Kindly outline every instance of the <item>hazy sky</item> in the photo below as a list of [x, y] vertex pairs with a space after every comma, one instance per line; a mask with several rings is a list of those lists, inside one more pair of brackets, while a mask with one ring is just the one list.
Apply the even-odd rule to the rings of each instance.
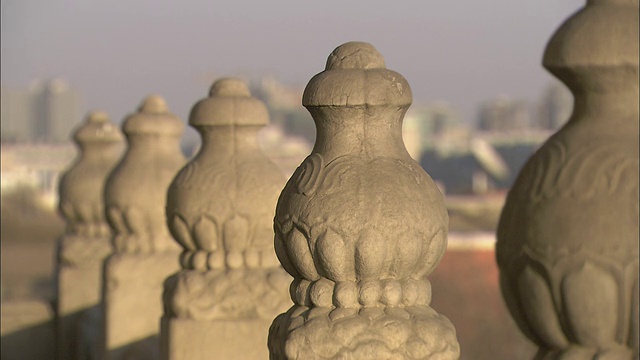
[[155, 93], [163, 95], [174, 112], [185, 120], [192, 105], [207, 94], [209, 85], [215, 78], [225, 76], [258, 76], [269, 72], [285, 82], [304, 85], [315, 74], [322, 71], [328, 54], [341, 43], [353, 40], [371, 42], [385, 56], [387, 67], [404, 75], [412, 87], [415, 103], [426, 103], [438, 100], [448, 101], [466, 118], [473, 118], [478, 102], [503, 94], [535, 101], [546, 84], [554, 80], [540, 65], [545, 44], [562, 21], [585, 4], [585, 0], [479, 0], [319, 1], [288, 0], [232, 1], [193, 0], [171, 1], [149, 0], [1, 0], [1, 84], [10, 88], [26, 88], [34, 78], [64, 77], [83, 94], [85, 109], [102, 108], [117, 122], [136, 108], [145, 95]]

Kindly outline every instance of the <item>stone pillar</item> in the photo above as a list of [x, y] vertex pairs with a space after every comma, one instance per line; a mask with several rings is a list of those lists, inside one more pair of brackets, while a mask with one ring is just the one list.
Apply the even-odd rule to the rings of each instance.
[[190, 123], [202, 135], [202, 146], [196, 157], [180, 171], [169, 189], [167, 204], [167, 220], [172, 234], [184, 249], [180, 257], [182, 270], [165, 281], [164, 305], [165, 311], [162, 323], [162, 358], [168, 360], [241, 359], [268, 359], [267, 334], [272, 319], [291, 305], [287, 288], [292, 278], [279, 266], [273, 247], [273, 217], [278, 196], [285, 182], [284, 176], [259, 148], [257, 138], [259, 130], [268, 123], [268, 113], [264, 104], [251, 96], [246, 85], [239, 80], [230, 78], [216, 81], [211, 88], [209, 97], [198, 102], [191, 112]]
[[105, 217], [103, 197], [106, 177], [116, 164], [123, 150], [123, 136], [119, 129], [110, 122], [107, 113], [95, 111], [89, 114], [86, 120], [75, 132], [73, 138], [80, 150], [78, 160], [63, 174], [59, 187], [60, 198], [59, 210], [67, 222], [67, 230], [59, 241], [57, 253], [56, 290], [56, 358], [60, 360], [80, 359], [80, 354], [88, 352], [97, 345], [95, 337], [91, 338], [91, 334], [80, 334], [80, 322], [90, 318], [99, 318], [102, 280], [102, 267], [105, 259], [111, 252], [111, 232]]
[[159, 359], [159, 324], [162, 313], [162, 285], [165, 278], [178, 270], [179, 247], [170, 236], [165, 220], [166, 193], [172, 179], [185, 162], [179, 147], [179, 141], [184, 129], [182, 121], [169, 112], [164, 99], [158, 96], [151, 96], [145, 99], [139, 110], [124, 121], [123, 130], [128, 140], [128, 148], [122, 160], [109, 177], [105, 191], [105, 202], [108, 221], [115, 233], [113, 238], [114, 252], [105, 263], [104, 283], [105, 330], [104, 343], [105, 359]]
[[317, 139], [313, 150], [290, 178], [279, 198], [275, 219], [275, 251], [282, 265], [294, 278], [290, 291], [294, 306], [274, 320], [268, 337], [271, 359], [424, 359], [428, 358], [457, 359], [460, 355], [454, 327], [450, 321], [430, 307], [431, 287], [426, 277], [436, 266], [446, 250], [448, 218], [442, 195], [430, 177], [409, 155], [402, 140], [402, 120], [413, 99], [409, 84], [400, 74], [386, 69], [383, 57], [370, 44], [353, 42], [337, 47], [328, 58], [325, 70], [312, 78], [304, 91], [303, 104], [314, 118], [317, 129]]
[[639, 209], [638, 73], [638, 0], [589, 0], [584, 8], [566, 21], [549, 41], [544, 58], [544, 66], [567, 85], [576, 98], [573, 113], [567, 124], [549, 139], [524, 167], [509, 194], [499, 223], [497, 253], [503, 297], [521, 330], [540, 347], [535, 359], [638, 359], [638, 263]]

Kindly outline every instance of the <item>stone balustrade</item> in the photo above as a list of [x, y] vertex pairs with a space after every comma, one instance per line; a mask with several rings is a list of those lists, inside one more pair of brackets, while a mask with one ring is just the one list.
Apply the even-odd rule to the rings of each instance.
[[497, 256], [504, 299], [521, 330], [540, 347], [537, 359], [638, 359], [638, 255], [638, 181], [638, 0], [589, 0], [584, 8], [566, 21], [549, 41], [544, 57], [544, 66], [567, 85], [576, 98], [573, 113], [566, 125], [550, 138], [526, 164], [507, 198], [498, 229]]
[[179, 148], [179, 142], [184, 130], [184, 123], [170, 112], [163, 98], [154, 95], [145, 99], [137, 112], [126, 119], [122, 126], [128, 142], [128, 148], [123, 158], [108, 178], [105, 188], [105, 209], [109, 223], [114, 232], [113, 240], [114, 252], [104, 263], [104, 292], [103, 297], [105, 317], [103, 345], [104, 360], [135, 359], [151, 359], [159, 357], [158, 335], [160, 330], [159, 320], [162, 314], [162, 293], [164, 279], [179, 269], [179, 247], [170, 236], [165, 219], [165, 207], [167, 190], [174, 176], [186, 161]]
[[274, 223], [276, 252], [282, 265], [294, 278], [291, 288], [292, 307], [274, 320], [268, 337], [271, 359], [355, 359], [390, 358], [423, 359], [428, 358], [457, 359], [460, 351], [453, 324], [430, 307], [431, 287], [426, 277], [436, 266], [446, 250], [448, 217], [441, 194], [430, 177], [409, 155], [402, 140], [402, 119], [412, 100], [411, 88], [402, 75], [386, 69], [384, 59], [372, 45], [365, 43], [351, 42], [339, 46], [328, 57], [325, 70], [312, 78], [304, 91], [303, 103], [315, 120], [318, 135], [313, 150], [290, 178], [278, 201]]
[[[409, 155], [402, 140], [402, 118], [412, 102], [411, 88], [402, 75], [386, 68], [384, 57], [369, 43], [350, 42], [337, 47], [327, 58], [325, 70], [311, 78], [301, 100], [315, 121], [318, 136], [313, 149], [287, 182], [260, 150], [256, 134], [269, 121], [266, 108], [239, 79], [223, 78], [213, 83], [208, 97], [194, 104], [189, 122], [202, 136], [202, 148], [188, 164], [178, 148], [184, 126], [159, 96], [151, 96], [122, 124], [128, 148], [115, 168], [121, 136], [102, 112], [91, 113], [74, 138], [82, 150], [78, 162], [65, 174], [60, 187], [60, 210], [69, 223], [67, 233], [60, 241], [58, 279], [57, 358], [62, 359], [277, 359], [430, 359], [459, 359], [461, 351], [452, 322], [432, 308], [430, 276], [447, 248], [448, 216], [441, 193], [427, 173]], [[586, 6], [563, 24], [548, 43], [543, 65], [569, 87], [576, 98], [572, 117], [527, 163], [509, 194], [498, 227], [496, 250], [502, 293], [511, 314], [523, 333], [540, 348], [534, 359], [638, 359], [638, 207], [638, 0], [588, 0]]]
[[163, 359], [171, 360], [240, 359], [264, 359], [268, 358], [267, 335], [272, 318], [291, 305], [288, 295], [288, 288], [291, 278], [280, 266], [274, 253], [272, 223], [278, 195], [285, 183], [283, 174], [260, 150], [257, 139], [259, 130], [269, 123], [266, 105], [251, 96], [246, 85], [238, 79], [227, 78], [216, 81], [211, 87], [210, 96], [194, 105], [189, 122], [202, 135], [202, 145], [197, 155], [177, 175], [170, 187], [167, 200], [167, 220], [172, 234], [183, 249], [180, 259], [182, 270], [168, 278], [165, 283], [164, 302], [165, 309], [162, 323]]
[[59, 210], [67, 222], [66, 234], [59, 240], [57, 257], [56, 288], [56, 359], [87, 359], [97, 346], [97, 335], [100, 325], [92, 323], [94, 331], [88, 333], [80, 331], [83, 327], [82, 323], [91, 323], [92, 319], [100, 319], [102, 268], [104, 260], [111, 252], [111, 233], [105, 217], [103, 195], [106, 178], [116, 164], [122, 153], [123, 137], [119, 129], [109, 121], [108, 115], [101, 111], [90, 112], [86, 120], [72, 136], [79, 148], [79, 156], [72, 166], [63, 174], [59, 187], [60, 198]]

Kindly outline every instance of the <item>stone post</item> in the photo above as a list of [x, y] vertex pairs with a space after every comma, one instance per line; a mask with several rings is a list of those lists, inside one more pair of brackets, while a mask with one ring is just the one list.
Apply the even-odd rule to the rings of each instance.
[[123, 128], [129, 146], [122, 160], [109, 177], [105, 191], [105, 202], [108, 221], [115, 233], [113, 240], [115, 252], [105, 262], [104, 285], [105, 328], [104, 347], [106, 359], [159, 359], [160, 347], [158, 340], [159, 324], [162, 313], [162, 285], [165, 278], [178, 270], [179, 247], [171, 238], [165, 222], [165, 209], [166, 193], [172, 179], [186, 161], [179, 148], [179, 141], [184, 129], [182, 121], [169, 112], [164, 99], [158, 96], [151, 96], [145, 99], [139, 110], [124, 121]]
[[80, 334], [80, 323], [89, 318], [100, 318], [100, 304], [102, 280], [102, 267], [105, 259], [111, 252], [111, 232], [105, 218], [103, 197], [105, 180], [116, 164], [123, 150], [123, 136], [119, 129], [110, 122], [107, 113], [95, 111], [89, 114], [85, 122], [74, 132], [73, 139], [79, 147], [79, 156], [70, 169], [63, 174], [59, 186], [60, 199], [59, 210], [67, 222], [66, 232], [59, 241], [57, 252], [56, 291], [56, 358], [60, 360], [72, 360], [79, 359], [97, 345], [97, 339], [89, 334]]
[[535, 359], [638, 359], [638, 238], [639, 234], [638, 121], [638, 0], [589, 0], [584, 8], [566, 21], [549, 41], [544, 57], [544, 66], [567, 85], [574, 94], [575, 102], [573, 113], [567, 124], [554, 134], [526, 164], [509, 194], [499, 223], [497, 249], [497, 261], [501, 271], [500, 278], [503, 296], [521, 331], [540, 347]]
[[304, 91], [303, 104], [315, 119], [318, 137], [312, 152], [296, 170], [280, 195], [275, 216], [275, 250], [282, 265], [294, 278], [290, 291], [294, 306], [274, 320], [268, 337], [271, 359], [424, 359], [428, 358], [457, 359], [460, 355], [454, 327], [450, 321], [430, 307], [431, 287], [426, 277], [436, 266], [446, 250], [448, 218], [442, 195], [426, 172], [409, 156], [402, 139], [402, 120], [413, 99], [409, 84], [400, 74], [386, 69], [383, 57], [368, 43], [350, 42], [336, 48], [328, 58], [325, 70], [312, 78]]
[[196, 157], [180, 171], [170, 187], [167, 203], [167, 220], [172, 234], [184, 249], [180, 257], [181, 271], [166, 280], [164, 298], [165, 311], [162, 323], [162, 358], [168, 360], [241, 359], [268, 359], [267, 334], [272, 319], [291, 305], [287, 288], [292, 278], [279, 266], [273, 247], [273, 217], [278, 196], [285, 182], [284, 176], [259, 148], [257, 138], [259, 130], [268, 123], [268, 113], [264, 104], [251, 96], [246, 85], [239, 80], [230, 78], [216, 81], [211, 88], [209, 97], [198, 102], [191, 112], [190, 123], [202, 135], [202, 146]]

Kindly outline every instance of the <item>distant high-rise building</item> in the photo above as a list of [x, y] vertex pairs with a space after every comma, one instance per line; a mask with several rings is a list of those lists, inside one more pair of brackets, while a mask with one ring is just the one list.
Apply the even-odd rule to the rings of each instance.
[[479, 115], [479, 122], [478, 126], [481, 131], [513, 131], [524, 130], [530, 127], [530, 112], [528, 104], [523, 100], [513, 100], [504, 96], [485, 102], [480, 106]]
[[556, 130], [568, 120], [571, 114], [573, 106], [573, 97], [570, 91], [562, 84], [558, 82], [554, 82], [545, 88], [540, 101], [538, 111], [536, 124], [539, 129]]
[[255, 82], [250, 82], [250, 89], [253, 96], [265, 103], [269, 111], [270, 118], [270, 122], [281, 127], [287, 135], [302, 137], [312, 144], [315, 142], [315, 126], [313, 120], [307, 110], [301, 106], [302, 95], [304, 88], [302, 87], [282, 83], [272, 76], [266, 76]]
[[3, 88], [1, 94], [2, 101], [1, 136], [3, 141], [32, 141], [52, 143], [67, 142], [74, 127], [81, 121], [81, 101], [78, 92], [73, 89], [63, 79], [54, 79], [47, 82], [36, 81], [26, 90], [11, 90]]
[[11, 141], [15, 142], [26, 141], [31, 138], [31, 119], [33, 119], [31, 102], [32, 98], [31, 94], [27, 91], [22, 91], [10, 90], [3, 87], [0, 91], [0, 112], [1, 110], [0, 121], [1, 125], [0, 130], [0, 134], [3, 141]]
[[70, 88], [66, 81], [62, 79], [54, 79], [44, 84], [37, 86], [34, 90], [34, 98], [35, 102], [34, 107], [33, 127], [35, 138], [34, 140], [49, 142], [63, 142], [68, 140], [72, 130], [80, 121], [81, 116], [80, 111], [80, 98], [78, 93], [74, 90]]
[[406, 147], [410, 155], [415, 159], [419, 161], [420, 156], [428, 147], [433, 146], [434, 138], [444, 137], [461, 124], [460, 117], [454, 109], [447, 103], [439, 101], [427, 106], [417, 106], [409, 108], [403, 122], [403, 138]]

